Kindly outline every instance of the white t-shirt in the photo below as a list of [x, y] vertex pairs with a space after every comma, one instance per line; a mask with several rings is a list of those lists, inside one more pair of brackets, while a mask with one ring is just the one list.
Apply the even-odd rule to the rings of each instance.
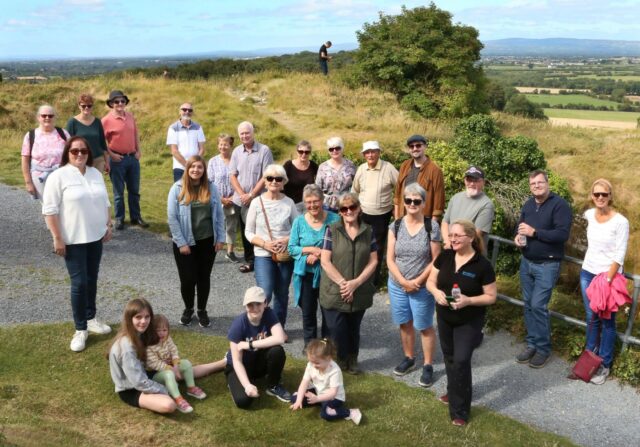
[[[177, 145], [179, 153], [185, 158], [185, 160], [194, 155], [197, 155], [199, 150], [199, 143], [205, 143], [205, 137], [201, 126], [195, 122], [191, 122], [190, 128], [185, 127], [179, 120], [169, 127], [167, 135], [167, 145]], [[177, 161], [174, 156], [173, 161], [173, 169], [184, 169], [184, 166]]]
[[[266, 199], [263, 194], [262, 197], [273, 239], [276, 240], [290, 235], [292, 224], [298, 214], [296, 207], [292, 199], [283, 195], [281, 199], [277, 200], [272, 200]], [[266, 241], [271, 241], [260, 202], [260, 195], [252, 200], [249, 206], [246, 219], [245, 234], [246, 240], [251, 241], [256, 235]], [[255, 256], [266, 257], [272, 256], [270, 252], [256, 245], [254, 249]]]
[[74, 165], [68, 164], [50, 174], [45, 185], [42, 210], [42, 215], [58, 215], [63, 239], [67, 245], [88, 243], [97, 241], [105, 235], [109, 218], [108, 210], [110, 204], [102, 173], [95, 168], [87, 166], [84, 176]]
[[588, 223], [587, 230], [587, 236], [588, 246], [582, 266], [583, 269], [593, 274], [599, 274], [608, 271], [613, 262], [617, 262], [621, 267], [618, 272], [622, 272], [622, 267], [626, 252], [629, 235], [629, 223], [627, 219], [618, 212], [610, 219], [606, 222], [600, 224], [595, 217], [595, 208], [585, 211], [584, 216]]
[[338, 388], [335, 398], [344, 402], [346, 399], [342, 373], [336, 362], [332, 360], [324, 372], [320, 371], [309, 362], [306, 367], [303, 379], [309, 379], [314, 386], [318, 395], [322, 394], [330, 388]]

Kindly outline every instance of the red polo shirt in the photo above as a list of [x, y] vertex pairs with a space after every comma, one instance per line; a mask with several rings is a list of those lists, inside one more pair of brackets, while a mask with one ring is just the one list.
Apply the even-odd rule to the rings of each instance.
[[111, 112], [101, 119], [108, 148], [121, 154], [135, 153], [138, 149], [137, 145], [138, 137], [137, 125], [132, 114], [125, 111], [125, 116], [118, 116], [115, 112]]

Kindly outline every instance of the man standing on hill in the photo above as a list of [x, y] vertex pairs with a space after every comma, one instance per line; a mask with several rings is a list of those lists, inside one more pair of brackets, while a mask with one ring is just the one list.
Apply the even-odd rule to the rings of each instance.
[[495, 213], [494, 205], [490, 198], [484, 193], [485, 179], [484, 172], [481, 168], [474, 166], [470, 166], [464, 175], [465, 190], [454, 195], [450, 200], [444, 215], [441, 228], [445, 250], [451, 248], [448, 234], [451, 223], [459, 219], [466, 219], [472, 221], [476, 228], [478, 235], [483, 239], [484, 245], [484, 254], [487, 254], [488, 235], [491, 231]]
[[236, 147], [233, 151], [229, 165], [230, 182], [234, 190], [232, 200], [236, 213], [240, 218], [241, 233], [244, 250], [245, 263], [238, 268], [243, 274], [254, 270], [254, 258], [253, 245], [244, 236], [247, 213], [251, 200], [263, 191], [264, 185], [263, 173], [267, 166], [273, 163], [273, 156], [268, 146], [254, 140], [254, 128], [251, 123], [246, 121], [238, 124], [238, 133], [242, 144]]
[[192, 156], [197, 155], [204, 156], [204, 147], [205, 137], [201, 126], [196, 122], [191, 120], [194, 110], [191, 103], [185, 103], [180, 106], [180, 119], [171, 125], [168, 130], [166, 144], [170, 147], [173, 158], [173, 178], [175, 182], [182, 178], [187, 159]]
[[321, 70], [324, 75], [328, 75], [328, 61], [331, 60], [331, 56], [328, 55], [328, 50], [332, 45], [332, 41], [328, 41], [320, 47], [319, 54], [319, 61]]
[[380, 269], [383, 257], [386, 252], [386, 245], [388, 230], [393, 208], [393, 193], [398, 177], [398, 172], [392, 164], [380, 159], [381, 148], [377, 141], [366, 141], [361, 151], [367, 162], [358, 167], [352, 185], [352, 191], [358, 194], [362, 212], [362, 220], [371, 226], [378, 245], [378, 260], [374, 280], [376, 286], [380, 286]]
[[116, 222], [115, 226], [116, 230], [123, 230], [125, 213], [124, 196], [125, 184], [128, 192], [128, 202], [131, 224], [146, 228], [150, 226], [142, 219], [140, 209], [140, 163], [141, 153], [137, 126], [133, 115], [125, 110], [130, 99], [121, 91], [115, 90], [110, 92], [106, 105], [112, 109], [101, 121], [103, 126], [109, 154], [111, 161], [110, 177], [113, 187], [115, 215]]
[[444, 211], [445, 201], [444, 180], [442, 171], [435, 162], [431, 160], [426, 154], [426, 150], [428, 145], [427, 140], [423, 135], [413, 135], [407, 139], [406, 145], [412, 158], [401, 163], [394, 199], [394, 213], [395, 219], [399, 219], [404, 213], [403, 199], [404, 195], [404, 188], [408, 185], [416, 182], [425, 189], [427, 195], [423, 213], [426, 216], [437, 218], [441, 217]]
[[526, 340], [527, 346], [516, 358], [519, 363], [528, 363], [531, 368], [542, 368], [551, 356], [550, 315], [547, 307], [560, 272], [560, 264], [564, 254], [564, 243], [568, 240], [572, 221], [571, 208], [565, 200], [550, 191], [546, 171], [536, 170], [529, 175], [529, 183], [532, 196], [524, 205], [521, 211], [520, 220], [514, 244], [522, 250], [520, 269], [521, 290], [524, 301], [524, 316], [527, 333]]

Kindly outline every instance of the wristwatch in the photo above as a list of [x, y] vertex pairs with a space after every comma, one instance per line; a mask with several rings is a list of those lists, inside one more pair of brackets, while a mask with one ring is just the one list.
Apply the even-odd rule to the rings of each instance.
[[255, 352], [255, 349], [253, 345], [253, 340], [250, 340], [249, 343], [249, 350], [253, 352], [254, 350]]

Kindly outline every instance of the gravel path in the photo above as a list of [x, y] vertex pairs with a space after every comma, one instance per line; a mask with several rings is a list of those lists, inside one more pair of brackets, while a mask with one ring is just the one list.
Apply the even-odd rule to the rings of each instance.
[[[552, 432], [568, 437], [578, 444], [588, 446], [624, 446], [640, 444], [640, 425], [637, 417], [640, 406], [640, 396], [634, 389], [611, 380], [601, 387], [565, 379], [570, 365], [555, 356], [543, 370], [536, 370], [516, 363], [513, 358], [522, 346], [510, 334], [499, 332], [487, 336], [473, 358], [474, 386], [474, 405], [482, 405], [545, 431]], [[23, 191], [0, 184], [0, 202], [3, 210], [0, 214], [0, 326], [23, 323], [71, 321], [68, 278], [63, 260], [52, 254], [51, 239], [40, 214], [40, 206]], [[99, 281], [98, 317], [109, 323], [118, 323], [125, 302], [131, 297], [143, 296], [151, 300], [156, 311], [168, 315], [176, 324], [182, 310], [177, 273], [168, 239], [133, 227], [115, 234], [114, 240], [105, 245]], [[366, 370], [392, 375], [392, 369], [402, 358], [398, 332], [391, 322], [385, 295], [376, 296], [373, 308], [368, 310], [363, 321], [361, 347], [361, 365]], [[254, 282], [253, 276], [239, 273], [236, 266], [221, 257], [216, 260], [212, 277], [212, 293], [208, 307], [212, 322], [212, 328], [202, 329], [192, 324], [191, 329], [208, 335], [225, 335], [232, 319], [240, 312], [243, 290]], [[300, 310], [290, 309], [287, 330], [293, 342], [285, 346], [292, 356], [301, 357], [302, 341]], [[441, 355], [438, 349], [434, 367], [436, 378], [432, 391], [436, 395], [444, 394], [446, 383]], [[419, 370], [401, 379], [411, 386], [417, 386]], [[426, 399], [434, 397], [425, 392]]]

